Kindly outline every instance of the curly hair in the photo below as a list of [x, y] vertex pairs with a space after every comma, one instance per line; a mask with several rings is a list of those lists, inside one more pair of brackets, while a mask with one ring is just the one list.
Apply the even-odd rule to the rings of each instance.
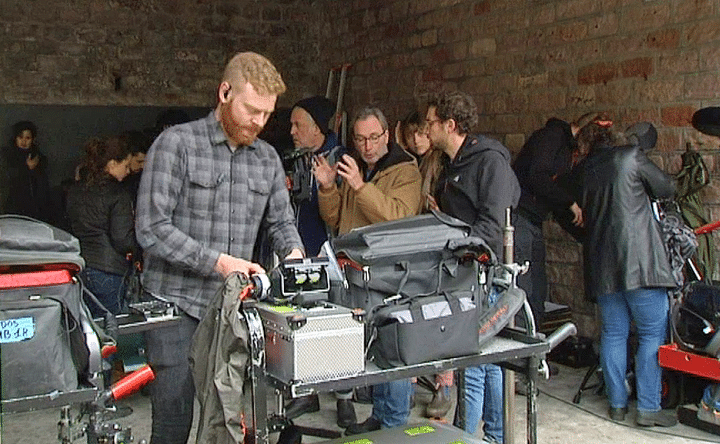
[[595, 122], [591, 122], [580, 129], [577, 136], [578, 149], [581, 155], [585, 155], [591, 152], [598, 147], [603, 146], [619, 146], [626, 142], [624, 135], [613, 130], [612, 126], [602, 126]]
[[459, 134], [469, 134], [478, 122], [477, 106], [472, 98], [469, 94], [459, 91], [445, 91], [433, 96], [428, 102], [427, 107], [434, 107], [437, 117], [444, 121], [452, 119], [457, 123]]
[[93, 138], [88, 141], [85, 146], [85, 156], [81, 166], [83, 173], [82, 179], [87, 186], [96, 184], [108, 178], [108, 174], [105, 170], [108, 163], [112, 160], [119, 162], [127, 158], [131, 153], [129, 141], [127, 136], [112, 136], [101, 138]]
[[261, 55], [253, 52], [241, 52], [232, 57], [225, 68], [222, 80], [234, 86], [239, 86], [249, 82], [260, 95], [278, 95], [283, 94], [286, 90], [286, 86], [276, 68], [268, 59]]

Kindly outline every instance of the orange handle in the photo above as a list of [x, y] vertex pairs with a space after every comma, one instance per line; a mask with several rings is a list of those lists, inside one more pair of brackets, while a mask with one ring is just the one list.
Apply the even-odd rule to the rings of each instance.
[[716, 221], [700, 227], [699, 227], [694, 230], [695, 234], [699, 235], [700, 234], [704, 234], [709, 233], [720, 227], [720, 221]]
[[145, 365], [145, 366], [125, 377], [113, 385], [110, 389], [115, 400], [121, 399], [135, 392], [148, 383], [155, 379], [155, 374], [149, 365]]

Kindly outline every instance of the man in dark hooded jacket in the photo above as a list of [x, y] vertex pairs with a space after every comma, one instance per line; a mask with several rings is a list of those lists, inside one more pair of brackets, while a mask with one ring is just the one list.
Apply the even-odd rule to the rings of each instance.
[[582, 212], [569, 190], [560, 185], [558, 179], [569, 172], [572, 166], [580, 157], [575, 137], [580, 129], [598, 115], [594, 113], [587, 113], [571, 123], [555, 118], [550, 118], [543, 127], [532, 133], [513, 164], [513, 168], [521, 187], [521, 195], [519, 204], [514, 216], [513, 224], [516, 230], [516, 260], [520, 263], [530, 261], [531, 265], [530, 272], [518, 277], [518, 284], [526, 293], [537, 322], [541, 323], [545, 313], [544, 303], [547, 299], [547, 278], [545, 268], [545, 248], [542, 225], [552, 212], [563, 227], [582, 225]]
[[[500, 142], [484, 136], [471, 134], [471, 130], [478, 120], [476, 104], [468, 94], [456, 91], [441, 94], [429, 101], [426, 117], [430, 139], [435, 149], [441, 149], [447, 156], [443, 172], [438, 180], [434, 200], [440, 210], [471, 225], [471, 233], [484, 239], [497, 255], [502, 253], [503, 227], [506, 209], [517, 206], [520, 195], [520, 187], [510, 164], [510, 153]], [[485, 440], [489, 442], [503, 442], [502, 374], [498, 366], [490, 364], [466, 368], [465, 378], [466, 390], [466, 432], [474, 433], [481, 418], [484, 422]]]

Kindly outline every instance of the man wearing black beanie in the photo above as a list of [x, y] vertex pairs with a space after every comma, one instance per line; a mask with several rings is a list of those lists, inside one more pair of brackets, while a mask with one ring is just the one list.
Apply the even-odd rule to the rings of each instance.
[[[336, 134], [330, 129], [330, 121], [335, 112], [335, 106], [332, 101], [322, 96], [313, 96], [299, 101], [294, 105], [291, 114], [291, 134], [296, 150], [299, 154], [295, 161], [292, 175], [291, 196], [296, 215], [296, 224], [308, 257], [317, 256], [322, 245], [329, 238], [329, 230], [319, 214], [317, 183], [312, 172], [312, 156], [324, 156], [332, 166], [347, 150], [339, 144]], [[336, 392], [338, 414], [337, 423], [342, 429], [356, 422], [356, 416], [352, 402], [352, 392]], [[286, 418], [291, 419], [305, 413], [319, 410], [319, 401], [317, 395], [312, 395], [293, 400], [286, 408]]]
[[312, 164], [311, 157], [319, 155], [326, 157], [332, 165], [345, 153], [345, 149], [338, 144], [337, 137], [329, 128], [329, 122], [335, 111], [335, 105], [327, 98], [320, 96], [315, 96], [298, 101], [294, 106], [291, 115], [291, 135], [296, 149], [300, 154], [295, 161], [292, 178], [291, 196], [296, 212], [296, 222], [308, 256], [314, 256], [318, 254], [322, 245], [328, 238], [328, 231], [319, 214], [317, 188], [311, 169]]

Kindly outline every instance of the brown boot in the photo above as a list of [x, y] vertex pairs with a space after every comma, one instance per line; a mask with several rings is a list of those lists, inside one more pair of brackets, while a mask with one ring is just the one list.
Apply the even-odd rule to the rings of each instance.
[[451, 407], [451, 400], [449, 394], [449, 389], [446, 387], [439, 387], [439, 389], [433, 393], [433, 397], [430, 403], [427, 404], [426, 409], [426, 417], [431, 418], [443, 418], [448, 412]]

